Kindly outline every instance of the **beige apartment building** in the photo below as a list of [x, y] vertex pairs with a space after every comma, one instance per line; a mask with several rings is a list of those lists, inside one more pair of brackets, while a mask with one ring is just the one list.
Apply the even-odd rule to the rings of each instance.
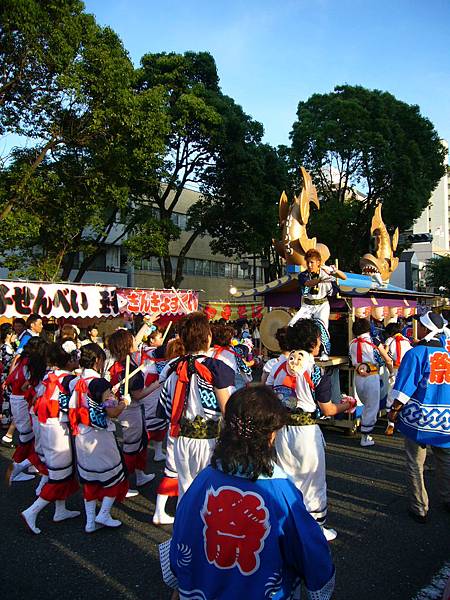
[[[185, 260], [183, 278], [180, 288], [198, 290], [200, 301], [220, 301], [227, 302], [233, 299], [229, 291], [232, 286], [239, 288], [252, 288], [255, 280], [258, 286], [263, 280], [263, 272], [258, 260], [256, 264], [255, 275], [253, 271], [253, 260], [249, 259], [230, 258], [220, 254], [212, 254], [209, 235], [196, 239], [189, 251]], [[199, 199], [199, 192], [191, 189], [184, 189], [171, 220], [181, 229], [180, 239], [170, 244], [170, 252], [174, 272], [179, 253], [190, 235], [187, 229], [187, 210]], [[155, 256], [150, 259], [141, 261], [141, 264], [134, 267], [134, 287], [159, 288], [163, 287], [158, 260]]]

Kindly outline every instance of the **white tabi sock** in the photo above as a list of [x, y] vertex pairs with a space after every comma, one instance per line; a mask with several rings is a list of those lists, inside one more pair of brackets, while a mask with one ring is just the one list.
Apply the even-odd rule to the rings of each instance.
[[63, 521], [67, 519], [74, 518], [80, 516], [80, 511], [72, 511], [66, 508], [65, 500], [55, 500], [55, 511], [53, 519], [54, 522], [59, 522]]
[[36, 525], [36, 520], [38, 515], [42, 509], [49, 504], [49, 502], [39, 497], [31, 506], [21, 513], [21, 515], [29, 529], [34, 533], [37, 534], [41, 533], [41, 531]]
[[96, 525], [96, 501], [92, 500], [90, 501], [84, 500], [85, 509], [86, 515], [86, 519], [85, 532], [90, 533], [95, 532], [97, 528]]
[[157, 525], [170, 524], [174, 524], [174, 517], [168, 515], [165, 511], [166, 503], [169, 496], [160, 494], [158, 494], [156, 499], [156, 503], [155, 510], [153, 517], [153, 524]]
[[151, 481], [155, 478], [155, 474], [151, 473], [152, 474], [145, 474], [143, 470], [140, 470], [136, 469], [136, 483], [137, 487], [145, 485]]
[[110, 511], [116, 498], [104, 496], [101, 508], [96, 518], [95, 517], [95, 522], [108, 527], [118, 527], [122, 524], [119, 520], [111, 518]]
[[7, 481], [9, 485], [13, 482], [24, 481], [30, 480], [34, 478], [34, 475], [28, 474], [23, 472], [32, 464], [28, 459], [26, 459], [20, 463], [13, 462], [7, 472]]
[[166, 459], [166, 454], [163, 452], [162, 447], [162, 442], [154, 442], [154, 461], [158, 462]]
[[38, 496], [39, 496], [43, 488], [48, 481], [48, 477], [49, 476], [43, 475], [35, 491], [35, 495]]

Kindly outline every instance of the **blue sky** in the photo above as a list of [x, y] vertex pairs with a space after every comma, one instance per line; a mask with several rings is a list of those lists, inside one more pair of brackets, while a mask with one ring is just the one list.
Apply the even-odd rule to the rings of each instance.
[[101, 25], [108, 25], [118, 33], [136, 65], [144, 53], [167, 51], [209, 51], [216, 60], [223, 92], [233, 97], [251, 116], [264, 124], [266, 141], [274, 145], [289, 143], [289, 133], [296, 116], [297, 103], [314, 93], [331, 91], [335, 85], [346, 83], [389, 91], [399, 99], [420, 106], [422, 114], [432, 121], [440, 136], [450, 141], [450, 70], [449, 66], [450, 0], [272, 0], [85, 0], [86, 10], [94, 14]]

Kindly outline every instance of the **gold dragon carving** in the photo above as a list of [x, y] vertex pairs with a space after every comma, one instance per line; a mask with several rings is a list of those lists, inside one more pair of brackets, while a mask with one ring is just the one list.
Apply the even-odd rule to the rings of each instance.
[[378, 204], [375, 210], [371, 225], [370, 233], [375, 239], [375, 246], [374, 255], [367, 253], [360, 260], [360, 266], [364, 275], [370, 275], [379, 283], [388, 283], [391, 275], [397, 267], [399, 262], [398, 258], [394, 256], [394, 252], [397, 248], [399, 235], [399, 230], [396, 228], [392, 237], [392, 240], [383, 221], [381, 213], [382, 205]]
[[306, 267], [304, 256], [309, 249], [316, 248], [320, 253], [324, 263], [328, 260], [330, 253], [328, 247], [322, 243], [317, 243], [316, 238], [309, 238], [306, 229], [309, 220], [310, 210], [310, 203], [314, 203], [319, 210], [320, 204], [318, 197], [316, 188], [313, 184], [310, 174], [301, 166], [301, 172], [303, 180], [303, 185], [300, 196], [295, 196], [290, 205], [285, 191], [282, 192], [279, 203], [279, 219], [282, 230], [282, 240], [273, 240], [273, 244], [278, 254], [285, 260], [287, 265], [298, 265], [302, 267]]

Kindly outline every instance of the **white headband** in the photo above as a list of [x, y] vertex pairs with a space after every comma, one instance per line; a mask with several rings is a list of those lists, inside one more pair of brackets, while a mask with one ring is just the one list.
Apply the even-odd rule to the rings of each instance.
[[442, 327], [438, 328], [429, 317], [429, 312], [422, 314], [419, 319], [423, 326], [425, 326], [430, 332], [422, 339], [429, 341], [434, 337], [435, 337], [437, 333], [442, 333], [444, 329], [444, 324]]

